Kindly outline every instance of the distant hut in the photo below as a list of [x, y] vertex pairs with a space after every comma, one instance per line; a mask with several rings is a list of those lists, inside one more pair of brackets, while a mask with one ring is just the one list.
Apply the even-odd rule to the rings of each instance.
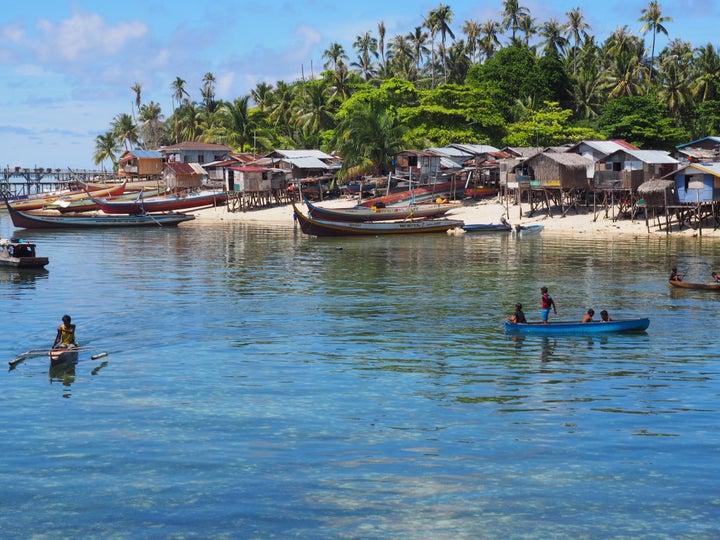
[[638, 195], [641, 199], [637, 204], [650, 208], [663, 208], [678, 204], [678, 199], [674, 188], [675, 184], [673, 180], [663, 179], [651, 180], [645, 182], [638, 187]]
[[527, 170], [531, 179], [530, 187], [545, 188], [554, 188], [564, 190], [586, 189], [588, 185], [588, 171], [594, 170], [594, 162], [590, 159], [574, 153], [543, 152], [526, 159], [522, 167]]
[[163, 171], [163, 154], [158, 151], [140, 150], [136, 149], [127, 151], [120, 157], [118, 174], [122, 177], [156, 177], [161, 175]]
[[172, 190], [178, 190], [200, 188], [203, 183], [203, 177], [207, 174], [199, 164], [195, 163], [173, 162], [167, 162], [163, 172], [163, 178], [166, 186]]

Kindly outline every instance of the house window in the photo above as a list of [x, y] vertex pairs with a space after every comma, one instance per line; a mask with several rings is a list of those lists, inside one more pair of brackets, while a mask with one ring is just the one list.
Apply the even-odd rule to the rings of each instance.
[[204, 163], [205, 161], [204, 156], [205, 155], [201, 154], [199, 155], [198, 156], [198, 163]]

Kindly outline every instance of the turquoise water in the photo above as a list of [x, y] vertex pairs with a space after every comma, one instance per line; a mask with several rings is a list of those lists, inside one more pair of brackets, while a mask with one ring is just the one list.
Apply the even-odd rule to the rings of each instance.
[[[720, 243], [664, 237], [615, 238], [479, 235], [314, 240], [291, 229], [256, 225], [191, 223], [176, 230], [49, 232], [16, 232], [37, 242], [39, 254], [50, 257], [48, 272], [0, 272], [2, 356], [9, 360], [25, 350], [49, 346], [63, 313], [72, 314], [80, 342], [108, 355], [95, 361], [86, 352], [76, 365], [50, 370], [46, 358], [31, 358], [1, 375], [0, 536], [8, 538], [669, 538], [717, 538], [720, 534], [718, 315], [720, 293], [669, 290], [666, 280], [673, 263], [702, 282], [720, 265]], [[539, 319], [539, 287], [547, 284], [558, 305], [558, 318], [579, 320], [587, 308], [608, 309], [614, 318], [650, 316], [651, 326], [643, 335], [514, 339], [503, 332], [503, 317], [521, 300], [529, 319]], [[14, 234], [6, 214], [0, 217], [1, 236]]]

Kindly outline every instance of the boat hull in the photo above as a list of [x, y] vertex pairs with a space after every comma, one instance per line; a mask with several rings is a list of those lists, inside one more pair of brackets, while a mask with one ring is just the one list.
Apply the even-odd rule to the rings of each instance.
[[636, 319], [615, 320], [606, 322], [593, 322], [589, 323], [569, 322], [561, 322], [517, 324], [506, 321], [505, 328], [507, 332], [540, 335], [587, 334], [637, 332], [644, 332], [649, 326], [650, 322], [649, 318], [640, 318]]
[[438, 198], [452, 198], [454, 192], [457, 188], [456, 182], [444, 182], [429, 186], [419, 186], [410, 190], [402, 191], [364, 201], [359, 205], [370, 207], [380, 204], [387, 206], [406, 205], [411, 203], [415, 203], [432, 201]]
[[308, 209], [308, 215], [313, 218], [319, 220], [351, 222], [374, 221], [387, 221], [405, 219], [430, 218], [439, 217], [444, 215], [451, 210], [462, 206], [461, 204], [443, 203], [432, 203], [416, 205], [381, 207], [368, 207], [359, 205], [355, 207], [333, 209], [320, 207], [305, 199], [305, 203]]
[[513, 229], [511, 225], [507, 224], [497, 223], [491, 223], [489, 224], [466, 224], [461, 228], [467, 232], [512, 232]]
[[44, 268], [49, 262], [48, 257], [38, 257], [35, 253], [35, 244], [31, 242], [27, 242], [15, 239], [10, 240], [0, 239], [0, 266], [24, 269], [33, 269]]
[[121, 216], [103, 215], [96, 216], [86, 215], [57, 215], [35, 214], [27, 212], [20, 212], [10, 208], [10, 215], [14, 226], [18, 228], [31, 229], [73, 229], [96, 228], [139, 227], [171, 227], [176, 226], [183, 222], [195, 219], [195, 215], [179, 213], [165, 213]]
[[51, 366], [56, 366], [61, 364], [70, 363], [75, 363], [78, 361], [78, 357], [79, 353], [76, 347], [72, 347], [68, 348], [63, 348], [52, 350], [48, 354], [50, 361]]
[[720, 283], [693, 283], [681, 281], [669, 281], [669, 286], [676, 288], [692, 289], [699, 290], [705, 290], [720, 291]]
[[227, 197], [227, 193], [221, 192], [213, 192], [212, 194], [192, 195], [186, 197], [170, 196], [161, 196], [141, 199], [137, 201], [116, 201], [101, 199], [92, 196], [93, 199], [106, 214], [136, 214], [144, 212], [165, 212], [215, 206], [225, 204]]
[[385, 221], [379, 222], [346, 222], [317, 220], [305, 215], [293, 204], [294, 217], [299, 223], [302, 231], [306, 234], [319, 237], [342, 236], [357, 236], [403, 234], [432, 233], [445, 232], [452, 228], [462, 226], [463, 222], [459, 220], [449, 220], [445, 219], [435, 220], [415, 220], [389, 222]]
[[57, 203], [58, 200], [69, 202], [85, 200], [89, 198], [88, 191], [94, 196], [101, 197], [118, 195], [123, 193], [126, 187], [126, 182], [123, 183], [108, 187], [102, 188], [94, 186], [86, 186], [86, 191], [70, 191], [44, 196], [40, 196], [11, 202], [11, 206], [15, 209], [21, 211], [34, 210], [41, 209], [49, 205]]

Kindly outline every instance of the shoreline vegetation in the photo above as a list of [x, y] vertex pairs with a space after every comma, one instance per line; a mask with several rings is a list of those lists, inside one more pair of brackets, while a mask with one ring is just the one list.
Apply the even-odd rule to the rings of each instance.
[[[581, 234], [591, 236], [620, 235], [689, 237], [706, 238], [720, 238], [720, 229], [711, 223], [704, 223], [701, 231], [684, 225], [681, 230], [674, 219], [669, 232], [665, 229], [665, 216], [660, 217], [660, 228], [657, 219], [649, 217], [647, 225], [644, 215], [639, 215], [633, 220], [624, 217], [614, 220], [612, 210], [608, 209], [608, 217], [605, 217], [605, 210], [595, 211], [591, 208], [579, 207], [577, 211], [571, 210], [563, 217], [560, 212], [554, 210], [551, 218], [545, 210], [528, 217], [529, 204], [507, 206], [495, 198], [491, 200], [466, 201], [463, 206], [447, 213], [446, 218], [463, 220], [466, 224], [477, 223], [498, 223], [503, 215], [512, 224], [530, 225], [535, 224], [543, 224], [543, 231], [552, 234]], [[196, 222], [234, 222], [257, 223], [292, 227], [294, 223], [292, 206], [288, 204], [240, 212], [230, 212], [223, 206], [193, 211], [196, 217]], [[316, 204], [323, 207], [334, 208], [355, 206], [358, 200], [349, 198], [338, 198], [324, 201]], [[298, 207], [305, 213], [305, 205], [301, 203]]]

